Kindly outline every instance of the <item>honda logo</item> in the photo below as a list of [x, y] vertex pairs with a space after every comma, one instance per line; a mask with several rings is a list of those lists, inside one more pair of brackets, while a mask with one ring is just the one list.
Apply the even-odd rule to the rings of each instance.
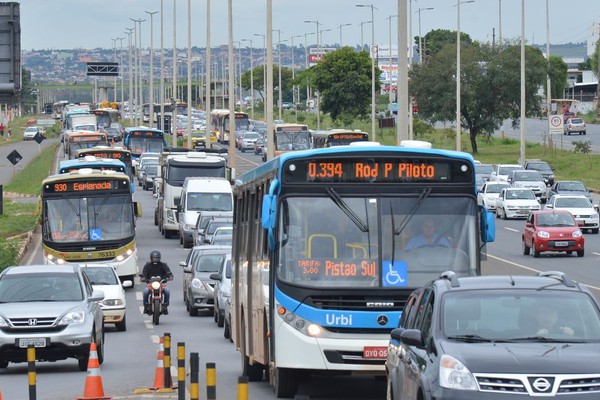
[[32, 318], [28, 319], [28, 325], [31, 326], [37, 326], [38, 321], [37, 320], [36, 318]]

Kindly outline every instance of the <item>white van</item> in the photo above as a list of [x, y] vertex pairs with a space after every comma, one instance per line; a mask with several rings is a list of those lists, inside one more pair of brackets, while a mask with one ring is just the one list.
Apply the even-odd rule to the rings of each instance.
[[184, 180], [181, 194], [180, 203], [178, 206], [178, 218], [180, 243], [185, 248], [189, 248], [193, 246], [193, 231], [196, 227], [196, 223], [200, 212], [205, 211], [233, 211], [233, 201], [232, 188], [230, 183], [226, 178], [204, 177], [189, 177]]

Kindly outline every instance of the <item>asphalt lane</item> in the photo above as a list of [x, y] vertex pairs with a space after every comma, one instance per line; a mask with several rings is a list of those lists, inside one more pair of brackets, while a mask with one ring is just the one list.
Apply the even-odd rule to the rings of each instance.
[[[12, 179], [14, 175], [18, 173], [22, 170], [45, 149], [56, 143], [60, 142], [60, 138], [52, 138], [44, 140], [39, 146], [35, 141], [26, 141], [10, 142], [4, 141], [0, 137], [0, 185], [5, 185]], [[15, 149], [21, 155], [22, 160], [14, 166], [7, 158]]]

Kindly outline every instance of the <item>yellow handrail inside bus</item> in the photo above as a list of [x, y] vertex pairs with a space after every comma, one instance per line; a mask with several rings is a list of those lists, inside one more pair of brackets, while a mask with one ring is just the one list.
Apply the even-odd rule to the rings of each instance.
[[335, 236], [330, 234], [311, 234], [308, 239], [307, 248], [307, 254], [308, 258], [312, 258], [312, 250], [313, 240], [318, 238], [319, 239], [330, 239], [332, 243], [333, 251], [333, 257], [337, 259], [337, 240]]

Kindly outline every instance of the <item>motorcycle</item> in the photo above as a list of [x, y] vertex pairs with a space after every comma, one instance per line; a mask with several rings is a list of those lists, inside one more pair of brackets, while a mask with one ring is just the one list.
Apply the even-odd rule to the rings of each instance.
[[164, 313], [164, 299], [163, 292], [166, 285], [167, 279], [163, 279], [159, 276], [152, 276], [148, 281], [147, 285], [150, 290], [148, 299], [148, 303], [151, 311], [153, 325], [159, 325], [160, 315]]

